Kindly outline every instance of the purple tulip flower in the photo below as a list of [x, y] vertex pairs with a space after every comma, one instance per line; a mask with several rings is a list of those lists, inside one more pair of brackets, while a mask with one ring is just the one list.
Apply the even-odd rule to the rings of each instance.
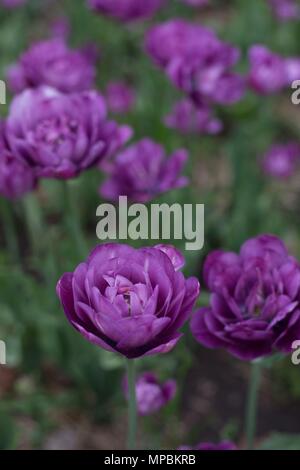
[[270, 148], [264, 155], [262, 164], [265, 173], [279, 179], [284, 179], [288, 178], [294, 174], [297, 164], [300, 163], [300, 145], [293, 142], [281, 145], [275, 145]]
[[15, 157], [8, 147], [3, 135], [3, 127], [1, 123], [0, 136], [0, 194], [9, 199], [18, 199], [27, 193], [35, 189], [37, 184], [37, 180], [32, 169], [25, 163]]
[[241, 99], [245, 90], [245, 80], [231, 69], [239, 61], [239, 50], [236, 48], [221, 41], [213, 31], [182, 20], [172, 20], [150, 29], [146, 37], [146, 48], [149, 54], [157, 64], [164, 67], [169, 78], [179, 89], [183, 91], [197, 103], [201, 105], [208, 102], [226, 105], [234, 103]]
[[239, 254], [218, 250], [213, 252], [207, 257], [204, 267], [204, 280], [212, 293], [209, 307], [199, 309], [191, 320], [191, 328], [194, 336], [203, 345], [210, 348], [223, 348], [241, 360], [252, 360], [270, 355], [275, 351], [289, 353], [294, 340], [300, 338], [300, 311], [299, 307], [300, 289], [300, 265], [294, 258], [290, 256], [283, 242], [277, 237], [270, 235], [262, 235], [244, 242]]
[[[149, 372], [145, 372], [138, 377], [136, 383], [136, 397], [138, 413], [142, 416], [150, 415], [156, 412], [166, 405], [170, 401], [173, 399], [176, 393], [176, 381], [171, 379], [162, 384], [158, 380], [154, 373]], [[128, 399], [128, 382], [126, 376], [123, 383], [124, 394]]]
[[188, 94], [195, 102], [201, 105], [203, 101], [213, 103], [224, 105], [229, 105], [238, 101], [243, 97], [245, 89], [245, 83], [243, 78], [239, 75], [228, 70], [234, 65], [238, 57], [237, 50], [233, 48], [225, 50], [227, 46], [215, 43], [216, 49], [213, 51], [214, 46], [207, 45], [202, 52], [198, 51], [187, 56], [176, 58], [170, 63], [167, 69], [167, 73], [172, 82], [181, 90]]
[[135, 92], [132, 88], [125, 83], [119, 81], [117, 82], [110, 82], [107, 87], [106, 92], [106, 100], [108, 108], [112, 113], [120, 114], [124, 114], [129, 112], [133, 108], [136, 99]]
[[237, 448], [235, 444], [229, 441], [223, 441], [218, 444], [207, 442], [200, 443], [198, 444], [194, 447], [185, 446], [181, 446], [178, 450], [192, 450], [213, 451], [222, 451], [237, 450]]
[[300, 8], [298, 4], [297, 5], [297, 0], [268, 0], [271, 7], [276, 17], [281, 21], [285, 21], [293, 19], [299, 19], [300, 17]]
[[150, 139], [145, 138], [127, 148], [117, 155], [108, 178], [103, 184], [100, 189], [100, 194], [105, 198], [113, 201], [118, 200], [119, 196], [127, 196], [131, 201], [140, 202], [148, 202], [158, 195], [167, 191], [185, 186], [188, 182], [187, 178], [181, 175], [182, 169], [188, 157], [187, 151], [181, 149], [176, 151], [167, 159], [163, 147]]
[[65, 41], [69, 38], [71, 30], [71, 26], [68, 17], [64, 16], [62, 16], [57, 18], [51, 23], [50, 28], [51, 36], [54, 38], [58, 38]]
[[266, 47], [262, 45], [255, 45], [250, 48], [249, 54], [250, 66], [250, 71], [248, 79], [251, 88], [258, 93], [263, 95], [278, 92], [286, 87], [290, 87], [292, 82], [295, 80], [300, 79], [300, 59], [296, 57], [283, 57], [271, 51]]
[[124, 22], [128, 22], [146, 19], [154, 15], [159, 8], [165, 3], [165, 0], [97, 0], [88, 0], [89, 6], [95, 11], [102, 14], [110, 16]]
[[50, 88], [43, 87], [39, 89], [27, 90], [15, 97], [11, 105], [5, 128], [6, 139], [13, 154], [24, 162], [31, 166], [39, 177], [68, 179], [76, 176], [84, 170], [99, 163], [101, 159], [113, 153], [121, 147], [131, 135], [131, 129], [126, 126], [119, 126], [114, 122], [107, 120], [105, 103], [103, 97], [95, 92], [87, 92], [66, 95]]
[[159, 249], [154, 247], [135, 249], [127, 245], [115, 244], [103, 244], [96, 247], [85, 262], [81, 263], [73, 273], [65, 273], [57, 284], [57, 292], [66, 315], [71, 324], [89, 341], [109, 351], [118, 353], [130, 359], [142, 356], [170, 352], [182, 335], [179, 331], [190, 315], [199, 293], [199, 284], [196, 278], [185, 279], [181, 271], [176, 271], [169, 257]]
[[166, 67], [174, 58], [183, 56], [201, 47], [202, 42], [214, 41], [215, 35], [212, 30], [203, 27], [197, 24], [191, 23], [182, 19], [172, 19], [154, 26], [147, 32], [145, 39], [145, 48], [148, 54], [155, 63], [161, 67]]
[[1, 3], [3, 7], [8, 8], [12, 8], [12, 9], [23, 5], [28, 1], [26, 0], [1, 0], [0, 4]]
[[285, 63], [286, 81], [287, 81], [286, 85], [289, 87], [291, 86], [292, 82], [296, 80], [300, 80], [300, 58], [296, 57], [290, 57], [285, 59]]
[[164, 122], [167, 127], [178, 130], [182, 134], [194, 134], [202, 133], [215, 135], [222, 131], [223, 127], [222, 122], [217, 118], [212, 116], [212, 110], [208, 105], [204, 104], [196, 106], [190, 99], [183, 99], [176, 103], [170, 114], [165, 117]]
[[190, 6], [195, 7], [203, 7], [208, 5], [210, 0], [183, 0], [183, 2]]
[[34, 88], [45, 85], [55, 88], [64, 93], [80, 92], [91, 89], [93, 85], [95, 77], [95, 57], [83, 50], [83, 51], [69, 49], [64, 40], [57, 38], [36, 43], [27, 51], [22, 55], [17, 63], [9, 68], [7, 73], [8, 85], [14, 93], [18, 93], [22, 91], [26, 88]]
[[255, 45], [250, 48], [249, 55], [250, 66], [249, 83], [252, 88], [258, 93], [265, 94], [273, 93], [282, 90], [286, 85], [286, 76], [284, 59], [278, 55], [270, 51], [269, 49], [262, 45]]

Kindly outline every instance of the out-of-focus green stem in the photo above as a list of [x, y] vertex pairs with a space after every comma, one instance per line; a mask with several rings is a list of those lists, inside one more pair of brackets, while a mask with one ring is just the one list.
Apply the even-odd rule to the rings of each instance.
[[253, 362], [251, 365], [251, 371], [249, 385], [247, 402], [246, 413], [246, 432], [247, 446], [248, 450], [252, 450], [253, 448], [254, 441], [256, 429], [257, 415], [257, 411], [259, 392], [260, 385], [261, 379], [261, 374], [262, 364], [259, 362]]
[[18, 242], [17, 231], [15, 223], [15, 219], [12, 206], [10, 202], [4, 199], [2, 199], [0, 204], [1, 208], [2, 229], [4, 234], [5, 238], [6, 245], [10, 255], [11, 260], [19, 264], [20, 260], [19, 244]]
[[74, 238], [79, 256], [86, 259], [88, 252], [88, 246], [82, 231], [80, 220], [80, 213], [78, 209], [78, 205], [76, 199], [76, 193], [70, 182], [66, 181], [64, 184], [64, 191], [66, 202], [66, 217], [67, 227], [72, 238]]
[[48, 235], [43, 231], [47, 229], [46, 228], [43, 221], [43, 217], [41, 209], [35, 193], [29, 193], [23, 200], [23, 204], [25, 212], [27, 228], [33, 254], [39, 257], [45, 243], [45, 237]]
[[127, 367], [128, 389], [128, 450], [136, 450], [136, 444], [137, 422], [137, 417], [136, 394], [136, 380], [135, 361], [132, 359], [127, 359], [126, 362]]

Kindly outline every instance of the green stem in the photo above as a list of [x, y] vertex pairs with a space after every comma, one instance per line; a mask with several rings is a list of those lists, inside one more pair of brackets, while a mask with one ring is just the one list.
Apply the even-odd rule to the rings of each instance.
[[3, 199], [1, 201], [1, 211], [2, 225], [5, 238], [6, 245], [10, 255], [12, 261], [16, 262], [20, 262], [20, 257], [19, 246], [16, 227], [15, 224], [14, 215], [11, 204], [7, 200]]
[[38, 260], [40, 255], [43, 248], [44, 238], [46, 235], [44, 228], [42, 212], [36, 194], [30, 193], [23, 199], [23, 203], [25, 212], [27, 228], [31, 244], [31, 248], [34, 255], [35, 255]]
[[136, 387], [135, 380], [136, 382], [135, 362], [131, 359], [127, 359], [126, 362], [127, 367], [128, 389], [128, 450], [136, 450], [136, 444], [137, 422], [137, 417], [136, 394]]
[[254, 441], [256, 429], [257, 416], [258, 396], [260, 386], [262, 365], [260, 362], [253, 362], [251, 365], [251, 372], [248, 393], [246, 413], [246, 430], [247, 446], [248, 450], [252, 450], [253, 448]]
[[71, 237], [75, 239], [78, 255], [79, 253], [80, 257], [86, 258], [88, 251], [88, 247], [82, 231], [80, 220], [80, 215], [76, 198], [76, 188], [72, 186], [70, 182], [66, 181], [64, 184], [64, 188], [66, 203], [66, 211], [67, 209], [66, 220], [67, 224]]

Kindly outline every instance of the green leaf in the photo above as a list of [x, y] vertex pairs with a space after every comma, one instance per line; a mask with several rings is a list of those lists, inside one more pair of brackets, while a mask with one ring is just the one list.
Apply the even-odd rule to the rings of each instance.
[[259, 449], [262, 450], [300, 450], [300, 434], [291, 434], [277, 433], [273, 433], [260, 445]]
[[0, 449], [3, 450], [8, 450], [13, 449], [16, 445], [16, 430], [13, 421], [9, 415], [3, 410], [0, 410]]

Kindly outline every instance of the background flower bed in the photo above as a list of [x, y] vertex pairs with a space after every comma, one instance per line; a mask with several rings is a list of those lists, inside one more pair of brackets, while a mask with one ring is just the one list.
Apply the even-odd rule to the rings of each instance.
[[[288, 182], [279, 182], [263, 175], [259, 159], [275, 141], [299, 140], [299, 108], [291, 104], [290, 91], [270, 96], [257, 96], [249, 91], [243, 100], [230, 107], [218, 107], [217, 111], [225, 126], [219, 136], [202, 135], [184, 136], [164, 126], [163, 119], [170, 111], [174, 102], [182, 96], [143, 51], [144, 33], [152, 23], [180, 16], [212, 27], [222, 39], [241, 48], [242, 56], [239, 67], [244, 74], [248, 71], [247, 51], [254, 43], [262, 43], [282, 55], [299, 56], [300, 22], [279, 23], [264, 0], [212, 1], [210, 7], [196, 11], [178, 1], [172, 1], [150, 21], [127, 25], [93, 14], [82, 0], [38, 2], [29, 0], [27, 6], [12, 10], [1, 9], [0, 26], [0, 78], [5, 77], [5, 70], [33, 42], [51, 35], [51, 23], [63, 15], [70, 20], [70, 44], [76, 48], [91, 43], [99, 48], [97, 87], [104, 91], [109, 81], [124, 80], [134, 88], [137, 100], [135, 107], [118, 121], [133, 126], [136, 141], [147, 136], [163, 144], [168, 154], [181, 147], [189, 149], [190, 157], [186, 172], [191, 179], [191, 185], [185, 190], [176, 190], [158, 197], [157, 201], [174, 202], [196, 202], [206, 204], [206, 229], [204, 249], [196, 256], [193, 252], [186, 252], [185, 274], [201, 277], [203, 260], [208, 252], [216, 248], [238, 251], [245, 239], [267, 231], [282, 237], [295, 257], [300, 257], [298, 210], [300, 177], [296, 172]], [[123, 361], [84, 342], [67, 324], [54, 294], [56, 282], [62, 272], [74, 269], [80, 258], [69, 238], [63, 218], [65, 200], [59, 181], [43, 181], [38, 190], [38, 199], [45, 223], [41, 228], [31, 195], [14, 205], [22, 254], [21, 265], [12, 262], [4, 245], [4, 227], [1, 223], [0, 308], [0, 337], [7, 341], [9, 366], [0, 369], [0, 386], [1, 400], [0, 448], [119, 448], [124, 446], [126, 430], [126, 408], [121, 386], [123, 371]], [[175, 400], [157, 415], [143, 419], [142, 446], [176, 448], [181, 444], [229, 438], [242, 447], [241, 439], [248, 365], [234, 362], [224, 351], [208, 351], [196, 343], [187, 328], [187, 333], [174, 352], [158, 362], [155, 358], [143, 359], [142, 370], [156, 370], [162, 380], [176, 377], [179, 389]], [[276, 363], [265, 373], [258, 428], [259, 441], [277, 432], [294, 433], [294, 439], [275, 438], [265, 445], [286, 448], [291, 445], [300, 448], [299, 425], [300, 369], [292, 365], [288, 356], [283, 362]], [[98, 188], [103, 178], [96, 168], [81, 175], [72, 185], [78, 199], [78, 206], [90, 248], [96, 244], [96, 208], [101, 201]], [[199, 305], [208, 304], [208, 295], [203, 289]], [[33, 255], [32, 245], [36, 245], [38, 256]], [[4, 116], [7, 110], [1, 105], [0, 111]], [[28, 232], [28, 219], [34, 228]]]

